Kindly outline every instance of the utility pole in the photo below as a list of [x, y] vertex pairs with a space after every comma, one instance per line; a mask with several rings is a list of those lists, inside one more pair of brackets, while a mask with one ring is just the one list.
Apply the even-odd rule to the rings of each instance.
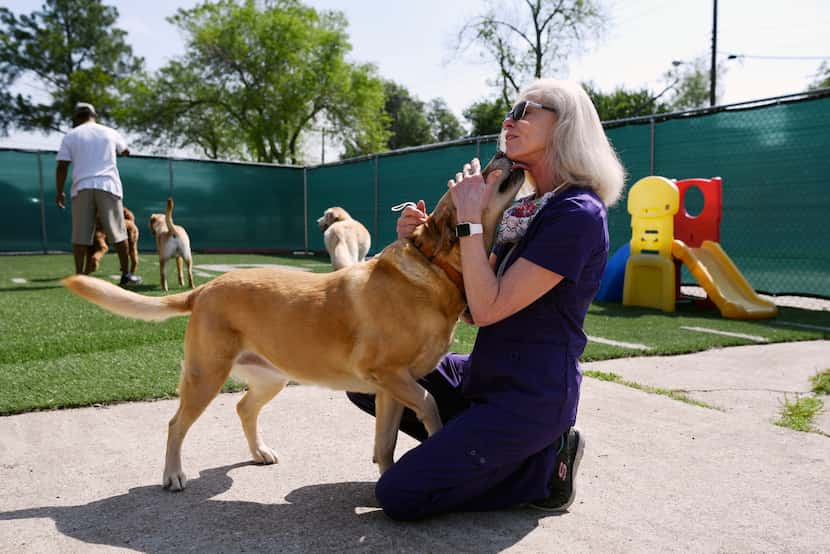
[[326, 130], [324, 126], [321, 130], [322, 144], [321, 160], [321, 164], [325, 164], [325, 132]]
[[718, 12], [717, 5], [717, 0], [713, 0], [713, 16], [712, 39], [711, 58], [710, 81], [710, 106], [714, 106], [716, 102], [715, 94], [716, 92], [716, 85], [717, 63], [716, 59], [717, 41], [717, 16]]

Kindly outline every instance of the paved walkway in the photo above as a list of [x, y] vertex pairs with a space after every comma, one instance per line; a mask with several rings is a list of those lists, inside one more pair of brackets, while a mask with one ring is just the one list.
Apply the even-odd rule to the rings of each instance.
[[[578, 424], [590, 441], [581, 467], [579, 495], [569, 513], [558, 516], [527, 510], [448, 515], [408, 525], [391, 521], [377, 509], [372, 489], [376, 476], [371, 460], [373, 422], [335, 392], [312, 387], [290, 387], [264, 409], [263, 432], [282, 457], [278, 466], [249, 465], [246, 445], [233, 408], [239, 394], [221, 395], [194, 426], [184, 446], [184, 465], [192, 478], [185, 492], [174, 494], [160, 489], [166, 426], [177, 401], [132, 403], [109, 407], [34, 413], [0, 418], [0, 552], [85, 552], [108, 551], [177, 552], [600, 552], [830, 552], [830, 438], [814, 433], [799, 433], [772, 425], [774, 397], [781, 391], [807, 391], [809, 376], [830, 364], [830, 340], [725, 349], [687, 356], [617, 360], [588, 365], [646, 384], [695, 390], [692, 394], [725, 410], [709, 410], [596, 379], [585, 380]], [[406, 437], [400, 438], [399, 454], [415, 444]]]

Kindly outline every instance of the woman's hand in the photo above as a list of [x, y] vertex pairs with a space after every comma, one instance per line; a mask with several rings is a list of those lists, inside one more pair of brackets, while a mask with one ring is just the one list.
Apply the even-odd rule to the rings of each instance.
[[419, 200], [416, 207], [408, 206], [404, 209], [397, 221], [396, 228], [398, 239], [411, 237], [416, 227], [425, 222], [427, 218], [426, 209], [424, 200]]
[[[480, 223], [482, 214], [488, 203], [493, 189], [488, 186], [481, 174], [480, 161], [475, 157], [470, 163], [464, 165], [463, 171], [456, 174], [455, 179], [449, 179], [448, 184], [457, 213], [457, 222], [463, 222]], [[499, 179], [502, 171], [496, 170], [489, 175], [489, 181], [492, 182]]]

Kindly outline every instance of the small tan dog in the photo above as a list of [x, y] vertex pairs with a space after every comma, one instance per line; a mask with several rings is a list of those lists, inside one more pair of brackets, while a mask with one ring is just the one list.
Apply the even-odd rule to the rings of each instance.
[[[84, 273], [89, 274], [98, 271], [103, 257], [109, 250], [109, 241], [103, 228], [100, 218], [96, 218], [96, 224], [93, 244], [88, 247]], [[138, 254], [138, 250], [139, 230], [135, 223], [135, 218], [133, 213], [124, 206], [123, 211], [125, 227], [127, 234], [127, 240], [128, 254], [130, 261], [130, 273], [136, 274], [139, 259]]]
[[329, 254], [333, 268], [337, 270], [364, 261], [371, 244], [370, 233], [363, 224], [352, 218], [346, 210], [340, 207], [329, 207], [317, 221], [318, 226], [324, 234], [324, 243]]
[[192, 258], [189, 237], [183, 227], [173, 224], [172, 213], [174, 205], [172, 198], [168, 198], [165, 214], [151, 214], [149, 221], [149, 226], [156, 239], [156, 244], [159, 257], [161, 287], [164, 291], [168, 291], [166, 272], [166, 261], [175, 256], [178, 272], [178, 279], [179, 285], [184, 285], [183, 272], [183, 261], [187, 266], [189, 288], [194, 289], [192, 270]]
[[[183, 490], [187, 481], [181, 465], [181, 447], [187, 431], [221, 389], [231, 372], [248, 382], [248, 390], [236, 407], [254, 461], [265, 464], [277, 463], [277, 455], [264, 441], [257, 426], [260, 409], [283, 389], [289, 380], [326, 386], [335, 389], [377, 394], [374, 457], [382, 474], [392, 463], [403, 406], [412, 409], [431, 435], [443, 427], [435, 400], [416, 380], [434, 369], [451, 345], [454, 329], [465, 305], [459, 240], [455, 233], [456, 213], [449, 190], [411, 237], [395, 241], [370, 260], [328, 273], [308, 273], [276, 268], [239, 269], [220, 276], [192, 291], [159, 297], [142, 296], [105, 281], [87, 276], [73, 276], [62, 281], [72, 292], [118, 315], [151, 321], [190, 314], [185, 337], [178, 410], [169, 423], [163, 485], [171, 490]], [[494, 172], [488, 204], [483, 215], [485, 249], [490, 250], [501, 215], [523, 182], [523, 171], [515, 168], [507, 157], [496, 155], [482, 173], [487, 176]], [[407, 313], [407, 328], [401, 325], [401, 313]]]

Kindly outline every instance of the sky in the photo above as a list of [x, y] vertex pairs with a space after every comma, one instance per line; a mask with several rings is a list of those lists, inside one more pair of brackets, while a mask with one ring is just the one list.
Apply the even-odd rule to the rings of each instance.
[[[352, 48], [350, 61], [375, 64], [381, 76], [399, 83], [424, 102], [441, 96], [461, 121], [463, 109], [478, 100], [493, 96], [494, 90], [486, 84], [496, 70], [471, 54], [457, 55], [452, 51], [453, 42], [462, 23], [485, 10], [487, 0], [303, 0], [318, 10], [340, 9], [347, 17]], [[812, 80], [823, 58], [830, 61], [830, 0], [718, 0], [718, 62], [727, 68], [721, 83], [724, 94], [720, 103], [735, 103], [804, 91]], [[610, 17], [608, 30], [600, 40], [582, 43], [582, 53], [570, 59], [566, 71], [552, 76], [590, 82], [607, 93], [620, 86], [630, 89], [647, 87], [656, 92], [663, 89], [662, 75], [671, 68], [672, 60], [688, 62], [711, 53], [713, 0], [600, 0]], [[184, 51], [184, 41], [178, 30], [164, 19], [180, 8], [193, 7], [197, 0], [107, 0], [119, 10], [118, 26], [128, 32], [128, 41], [150, 69], [157, 69]], [[39, 149], [57, 149], [61, 136], [18, 132], [0, 140], [0, 146]], [[40, 0], [3, 0], [3, 4], [16, 14], [32, 12], [40, 7]], [[31, 82], [19, 87], [20, 92], [36, 92]], [[515, 0], [501, 0], [496, 4], [507, 10]], [[319, 161], [319, 154], [309, 154], [309, 162]], [[744, 55], [736, 60], [727, 60], [727, 54]]]

